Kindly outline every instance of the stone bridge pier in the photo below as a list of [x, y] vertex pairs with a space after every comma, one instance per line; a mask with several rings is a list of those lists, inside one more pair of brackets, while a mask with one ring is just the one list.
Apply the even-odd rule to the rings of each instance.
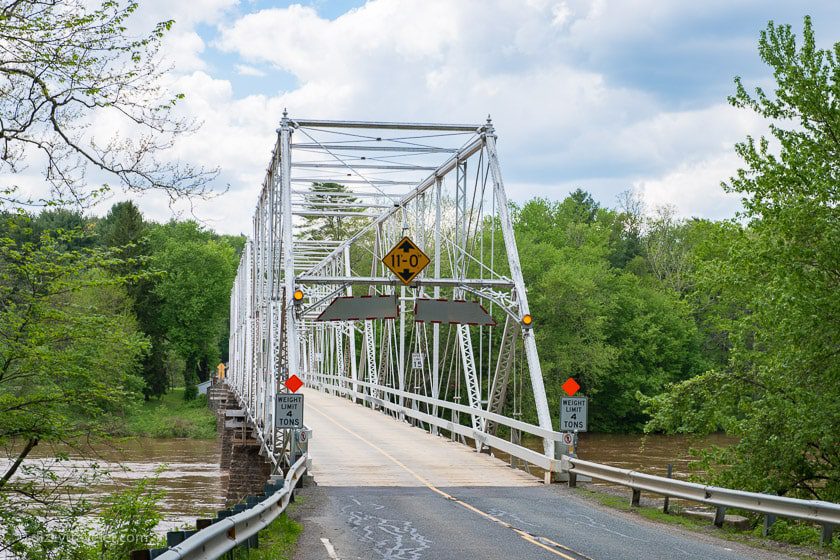
[[261, 494], [271, 474], [271, 463], [260, 452], [260, 445], [252, 427], [247, 424], [244, 411], [239, 405], [233, 392], [224, 383], [215, 383], [208, 388], [208, 402], [211, 409], [216, 413], [217, 425], [221, 448], [220, 466], [225, 490], [226, 505], [232, 505], [242, 500], [247, 496]]

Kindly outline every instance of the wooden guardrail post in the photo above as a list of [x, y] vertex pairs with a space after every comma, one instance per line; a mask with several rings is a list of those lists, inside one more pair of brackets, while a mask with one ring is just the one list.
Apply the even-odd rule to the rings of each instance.
[[715, 527], [722, 528], [725, 518], [725, 514], [726, 508], [723, 506], [717, 506], [716, 508], [715, 515], [713, 523], [714, 523]]
[[776, 519], [776, 515], [768, 514], [764, 514], [764, 521], [763, 525], [762, 534], [765, 538], [769, 535], [771, 527], [775, 523]]
[[820, 546], [826, 546], [830, 545], [832, 538], [834, 528], [834, 524], [826, 523], [822, 525], [820, 542]]
[[[664, 499], [663, 508], [663, 513], [669, 513], [669, 507], [670, 497], [666, 495]], [[669, 463], [667, 466], [667, 478], [672, 478], [673, 464]]]

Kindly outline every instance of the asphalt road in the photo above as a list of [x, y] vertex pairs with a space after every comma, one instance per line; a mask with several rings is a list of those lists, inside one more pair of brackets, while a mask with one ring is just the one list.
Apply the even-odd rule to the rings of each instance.
[[331, 559], [513, 559], [620, 560], [643, 559], [741, 560], [752, 558], [779, 559], [788, 557], [646, 521], [589, 503], [561, 485], [544, 486], [525, 473], [508, 468], [504, 463], [375, 412], [334, 397], [306, 391], [306, 423], [314, 428], [310, 447], [315, 485], [301, 490], [302, 504], [296, 514], [305, 527], [295, 559], [300, 560]]

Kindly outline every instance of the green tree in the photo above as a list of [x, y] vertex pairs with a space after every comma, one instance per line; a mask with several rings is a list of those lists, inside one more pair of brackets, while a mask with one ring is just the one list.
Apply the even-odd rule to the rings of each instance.
[[590, 224], [596, 220], [600, 206], [588, 192], [579, 188], [574, 191], [563, 201], [562, 205], [571, 219], [577, 222]]
[[147, 225], [140, 210], [133, 201], [125, 201], [114, 204], [106, 215], [97, 225], [99, 239], [105, 246], [121, 248], [121, 252], [129, 258], [142, 254], [140, 244], [147, 229]]
[[702, 372], [698, 333], [688, 306], [670, 288], [614, 266], [613, 259], [616, 254], [616, 227], [623, 236], [625, 216], [618, 212], [597, 207], [587, 193], [577, 191], [563, 201], [554, 202], [538, 199], [529, 202], [515, 212], [515, 229], [532, 312], [537, 321], [536, 331], [548, 396], [552, 407], [558, 406], [562, 395], [561, 384], [570, 376], [575, 376], [592, 400], [592, 428], [606, 431], [631, 431], [639, 429], [647, 418], [635, 398], [638, 390], [660, 392], [666, 384]]
[[709, 261], [698, 280], [722, 312], [716, 319], [731, 348], [727, 364], [675, 386], [668, 394], [647, 401], [655, 416], [648, 429], [706, 432], [722, 428], [741, 439], [738, 444], [709, 456], [715, 480], [747, 489], [839, 501], [840, 495], [840, 362], [837, 357], [840, 340], [840, 215], [837, 204], [840, 191], [840, 42], [827, 50], [817, 49], [810, 18], [805, 18], [800, 46], [790, 26], [769, 23], [759, 40], [759, 55], [773, 70], [776, 86], [772, 96], [758, 87], [752, 94], [736, 78], [736, 94], [729, 99], [734, 106], [751, 110], [770, 121], [771, 139], [748, 139], [735, 147], [745, 166], [724, 188], [743, 195], [745, 226], [734, 234], [727, 254]]
[[237, 264], [235, 250], [225, 241], [200, 228], [193, 222], [180, 222], [157, 227], [151, 234], [153, 250], [151, 261], [152, 268], [164, 272], [153, 291], [160, 300], [160, 320], [169, 346], [186, 361], [184, 376], [186, 388], [185, 398], [195, 397], [192, 388], [198, 380], [207, 380], [210, 368], [219, 360], [220, 338], [225, 331], [230, 293]]
[[[29, 453], [42, 443], [79, 441], [83, 436], [100, 436], [107, 417], [118, 413], [135, 397], [143, 381], [136, 375], [138, 360], [148, 347], [137, 327], [124, 286], [126, 263], [119, 258], [124, 252], [93, 247], [93, 222], [77, 212], [109, 187], [101, 183], [112, 179], [130, 191], [159, 190], [172, 197], [207, 195], [215, 173], [176, 162], [167, 152], [177, 138], [195, 129], [194, 123], [176, 117], [174, 105], [182, 96], [165, 91], [159, 46], [172, 21], [162, 22], [144, 35], [131, 37], [125, 32], [137, 2], [69, 0], [18, 0], [0, 5], [0, 144], [0, 205], [5, 223], [0, 224], [0, 449], [6, 450], [0, 476], [0, 549], [16, 542], [28, 558], [80, 558], [84, 548], [78, 539], [56, 544], [52, 528], [63, 525], [71, 531], [83, 509], [65, 509], [55, 502], [60, 476], [47, 467], [38, 484], [18, 476]], [[44, 176], [43, 195], [33, 199], [17, 189], [16, 173], [36, 164]], [[49, 208], [33, 220], [23, 210], [32, 204]], [[114, 126], [109, 132], [88, 125], [93, 119]], [[53, 517], [47, 529], [37, 512], [49, 512]], [[84, 485], [85, 477], [73, 475], [72, 479]]]
[[150, 348], [143, 358], [142, 375], [145, 382], [143, 392], [145, 399], [162, 396], [168, 388], [168, 381], [166, 373], [166, 348], [165, 331], [160, 316], [162, 302], [155, 289], [159, 276], [148, 271], [150, 251], [147, 235], [149, 227], [138, 207], [131, 200], [114, 204], [108, 213], [97, 225], [100, 242], [118, 253], [123, 262], [118, 267], [122, 273], [128, 277], [127, 290], [133, 301], [133, 308], [140, 330], [148, 337]]
[[0, 392], [0, 447], [10, 451], [9, 462], [0, 472], [0, 501], [15, 493], [37, 501], [48, 491], [30, 482], [19, 482], [13, 478], [30, 452], [41, 443], [72, 442], [82, 437], [103, 433], [104, 419], [122, 409], [134, 396], [142, 381], [135, 375], [138, 360], [146, 346], [143, 336], [137, 332], [128, 299], [109, 270], [115, 262], [108, 254], [92, 250], [68, 251], [65, 247], [73, 242], [67, 235], [43, 234], [38, 242], [16, 242], [9, 238], [0, 238]]
[[[306, 216], [302, 234], [305, 238], [312, 239], [342, 240], [360, 228], [359, 218], [330, 215], [338, 212], [360, 212], [359, 208], [354, 208], [350, 205], [358, 202], [358, 197], [346, 196], [351, 191], [343, 184], [332, 182], [313, 182], [309, 191], [317, 194], [311, 195], [307, 198], [307, 207], [311, 212], [323, 213], [318, 216]], [[343, 204], [351, 207], [337, 207], [336, 204]]]

